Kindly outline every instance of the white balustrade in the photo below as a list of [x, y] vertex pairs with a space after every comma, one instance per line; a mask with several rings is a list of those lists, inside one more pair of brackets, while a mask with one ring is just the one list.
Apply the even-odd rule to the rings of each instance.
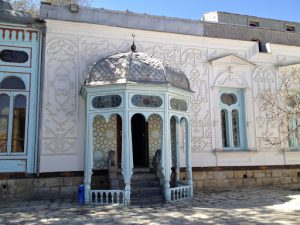
[[192, 186], [188, 185], [184, 185], [186, 186], [182, 186], [171, 188], [170, 187], [171, 201], [175, 201], [191, 198], [192, 194], [191, 191], [192, 193]]
[[108, 205], [124, 205], [125, 203], [125, 191], [123, 190], [91, 190], [90, 193], [90, 202], [91, 204]]

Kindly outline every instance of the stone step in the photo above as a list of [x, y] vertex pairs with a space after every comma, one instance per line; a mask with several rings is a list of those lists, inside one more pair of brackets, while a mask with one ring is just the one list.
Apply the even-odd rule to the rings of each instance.
[[136, 168], [133, 170], [134, 174], [132, 175], [131, 184], [131, 205], [149, 206], [150, 205], [160, 205], [164, 203], [164, 196], [163, 196], [159, 180], [155, 174], [151, 172], [152, 171], [148, 168]]
[[151, 169], [150, 168], [146, 168], [140, 167], [142, 168], [134, 168], [133, 171], [134, 174], [139, 173], [151, 173]]
[[153, 174], [148, 173], [146, 174], [134, 174], [131, 179], [132, 183], [133, 181], [146, 180], [157, 180], [157, 177]]
[[160, 195], [161, 193], [161, 188], [159, 187], [145, 187], [141, 188], [132, 188], [132, 190], [131, 194], [134, 196], [151, 195]]
[[136, 198], [131, 198], [131, 205], [139, 205], [143, 206], [148, 205], [153, 205], [164, 204], [164, 197], [162, 196], [148, 196], [150, 197]]
[[131, 184], [132, 187], [158, 187], [160, 186], [160, 182], [157, 180], [140, 180], [136, 181], [132, 181]]

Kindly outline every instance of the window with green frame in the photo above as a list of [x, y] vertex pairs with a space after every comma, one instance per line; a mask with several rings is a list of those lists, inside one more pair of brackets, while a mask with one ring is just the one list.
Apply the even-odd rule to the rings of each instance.
[[25, 153], [26, 137], [26, 129], [27, 107], [27, 100], [28, 94], [24, 82], [18, 77], [11, 76], [3, 79], [0, 84], [0, 154], [8, 155], [13, 154]]
[[287, 108], [288, 124], [288, 144], [290, 149], [293, 150], [299, 150], [300, 148], [300, 120], [297, 116], [297, 108], [295, 111], [295, 104], [299, 104], [298, 99], [290, 99], [287, 104]]
[[220, 111], [221, 125], [222, 143], [222, 147], [226, 150], [243, 150], [247, 149], [246, 138], [245, 116], [244, 113], [244, 94], [242, 89], [227, 89], [223, 88], [225, 89], [220, 89], [219, 100]]

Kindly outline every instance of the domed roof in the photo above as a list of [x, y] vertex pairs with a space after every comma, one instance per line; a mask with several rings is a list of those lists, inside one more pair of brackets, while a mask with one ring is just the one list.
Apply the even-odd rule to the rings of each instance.
[[139, 52], [128, 52], [114, 55], [104, 58], [98, 61], [92, 68], [88, 74], [84, 84], [88, 85], [93, 86], [109, 83], [122, 83], [131, 82], [146, 83], [169, 84], [173, 86], [188, 90], [190, 90], [189, 82], [184, 72], [177, 68], [173, 67], [169, 64], [162, 60], [154, 57], [148, 54]]
[[35, 20], [29, 13], [21, 11], [17, 11], [13, 10], [12, 6], [6, 1], [4, 0], [0, 0], [0, 22], [14, 23], [21, 24], [30, 24], [35, 23]]

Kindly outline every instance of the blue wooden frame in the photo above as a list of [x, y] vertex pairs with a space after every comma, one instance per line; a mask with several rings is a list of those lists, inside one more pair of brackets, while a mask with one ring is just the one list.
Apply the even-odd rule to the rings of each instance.
[[288, 122], [289, 129], [297, 129], [296, 131], [292, 133], [289, 133], [288, 141], [289, 149], [293, 151], [297, 151], [300, 150], [299, 140], [300, 134], [299, 127], [298, 130], [297, 128], [299, 125], [300, 120], [292, 116]]
[[[38, 110], [39, 100], [39, 92], [40, 94], [39, 86], [41, 62], [41, 33], [38, 28], [28, 27], [21, 25], [16, 25], [12, 26], [9, 24], [1, 24], [0, 29], [0, 50], [8, 49], [9, 50], [17, 50], [26, 52], [29, 56], [29, 59], [23, 63], [8, 63], [0, 60], [0, 81], [7, 77], [12, 76], [18, 77], [24, 81], [26, 88], [24, 91], [14, 90], [0, 90], [1, 93], [5, 92], [10, 95], [14, 95], [20, 93], [26, 95], [26, 133], [24, 147], [24, 152], [18, 153], [0, 154], [0, 172], [18, 172], [33, 173], [37, 171], [37, 150], [38, 130], [39, 108]], [[19, 31], [18, 37], [15, 30], [17, 26]]]
[[[244, 90], [243, 89], [231, 88], [221, 88], [219, 91], [219, 104], [220, 112], [219, 117], [220, 115], [220, 121], [222, 120], [221, 115], [221, 111], [225, 109], [226, 115], [225, 114], [226, 120], [226, 131], [227, 135], [226, 135], [228, 146], [229, 147], [223, 147], [224, 150], [234, 150], [238, 151], [247, 149], [246, 133], [245, 110]], [[233, 141], [232, 120], [232, 113], [233, 109], [238, 111], [239, 122], [238, 126], [239, 130], [240, 146], [238, 147], [234, 147]], [[234, 94], [237, 98], [237, 99], [236, 103], [229, 106], [221, 101], [221, 98], [222, 94]]]

